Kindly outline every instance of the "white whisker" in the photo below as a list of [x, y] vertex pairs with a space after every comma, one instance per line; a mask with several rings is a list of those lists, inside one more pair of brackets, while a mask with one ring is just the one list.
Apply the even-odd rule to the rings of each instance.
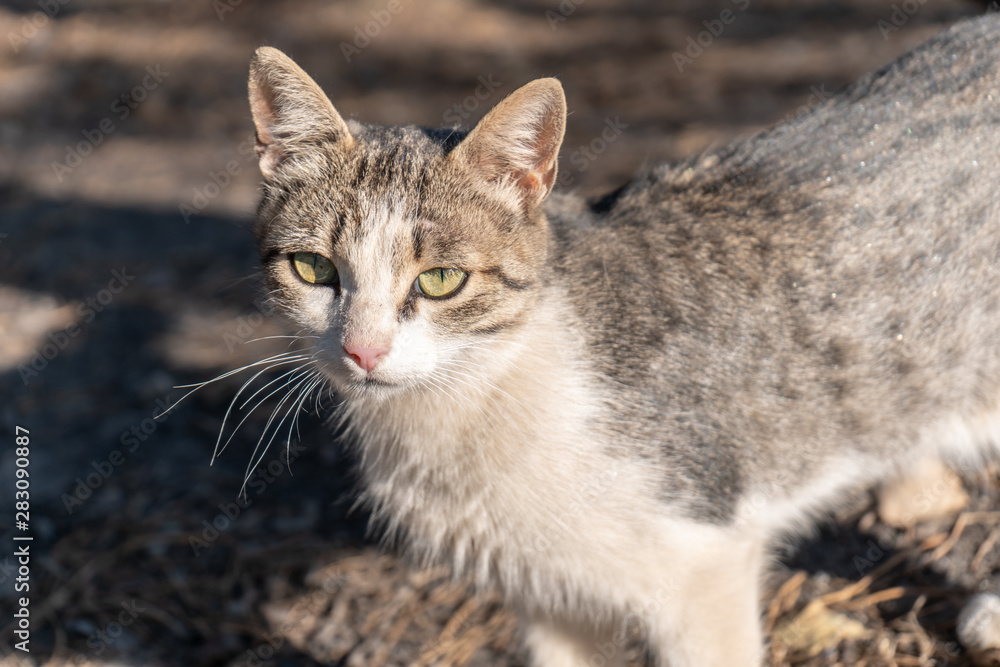
[[[483, 388], [467, 380], [451, 375], [448, 369], [438, 373], [438, 378], [454, 384], [460, 384], [468, 387], [478, 392], [484, 397], [493, 402], [499, 409], [503, 406], [492, 396], [485, 392]], [[448, 395], [459, 400], [464, 400], [475, 407], [494, 428], [498, 428], [496, 423], [492, 419], [489, 414], [483, 407], [461, 392]]]
[[[208, 385], [224, 379], [249, 369], [286, 357], [293, 354], [292, 352], [285, 352], [241, 367], [224, 373], [212, 379], [203, 382], [184, 385], [178, 385], [173, 388], [178, 389], [193, 387], [193, 389], [185, 394], [179, 399], [154, 418], [161, 417], [169, 412], [184, 400], [195, 392]], [[306, 355], [295, 355], [301, 357], [306, 359]]]
[[323, 377], [316, 370], [312, 370], [312, 380], [301, 392], [300, 398], [293, 408], [293, 416], [289, 426], [288, 435], [286, 439], [286, 460], [290, 458], [290, 444], [292, 437], [293, 428], [294, 429], [297, 439], [301, 440], [301, 435], [298, 429], [298, 419], [303, 405], [310, 395], [323, 381]]
[[275, 407], [270, 417], [265, 425], [260, 439], [251, 455], [251, 463], [247, 468], [243, 485], [240, 492], [243, 493], [251, 475], [253, 470], [260, 464], [281, 428], [282, 425], [289, 415], [289, 411], [286, 411], [284, 416], [279, 420], [275, 427], [274, 431], [261, 452], [260, 456], [254, 461], [261, 444], [266, 436], [270, 426], [283, 405], [303, 384], [309, 380], [309, 376], [307, 373], [306, 377], [298, 381], [296, 385], [288, 390], [284, 396]]
[[527, 409], [527, 406], [520, 400], [501, 388], [491, 381], [477, 374], [470, 372], [464, 372], [456, 369], [456, 367], [463, 368], [468, 371], [473, 371], [471, 367], [462, 365], [455, 361], [446, 361], [441, 363], [448, 371], [482, 383], [486, 385], [495, 391], [511, 399], [523, 408]]
[[310, 338], [314, 339], [318, 339], [318, 336], [310, 335], [271, 335], [250, 339], [244, 342], [246, 344], [265, 340], [284, 339], [290, 339], [294, 341]]
[[[294, 380], [290, 379], [283, 385], [276, 388], [260, 399], [254, 407], [250, 409], [237, 425], [230, 436], [220, 449], [219, 444], [224, 434], [226, 418], [224, 418], [222, 426], [216, 445], [218, 453], [223, 452], [242, 426], [256, 411], [261, 406], [270, 398], [281, 390]], [[292, 374], [299, 373], [307, 373], [310, 371], [304, 371], [303, 366], [299, 366], [268, 382], [252, 394], [238, 409], [242, 411], [250, 401], [259, 394], [271, 386]], [[230, 405], [230, 409], [238, 397], [236, 395]], [[214, 461], [216, 454], [213, 454], [213, 461]], [[227, 411], [227, 418], [229, 411]]]

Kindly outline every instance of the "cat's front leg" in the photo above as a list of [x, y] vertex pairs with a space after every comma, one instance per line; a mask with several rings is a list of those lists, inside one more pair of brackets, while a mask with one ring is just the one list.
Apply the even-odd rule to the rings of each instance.
[[662, 667], [760, 667], [764, 655], [760, 626], [759, 584], [763, 562], [763, 539], [745, 535], [727, 537], [721, 534], [709, 540], [691, 539], [684, 562], [674, 562], [668, 575], [670, 584], [667, 595], [648, 601], [642, 613], [648, 631], [651, 646]]
[[622, 667], [625, 663], [625, 629], [616, 630], [610, 627], [594, 628], [592, 624], [561, 619], [534, 617], [525, 619], [525, 640], [531, 667], [592, 667], [597, 664], [606, 667]]

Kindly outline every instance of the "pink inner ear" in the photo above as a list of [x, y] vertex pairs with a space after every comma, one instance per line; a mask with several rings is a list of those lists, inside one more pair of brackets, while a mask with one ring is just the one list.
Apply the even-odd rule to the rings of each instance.
[[274, 172], [284, 155], [276, 142], [276, 137], [273, 131], [278, 122], [275, 106], [274, 93], [270, 88], [262, 86], [253, 87], [251, 95], [251, 106], [255, 121], [256, 137], [255, 152], [258, 158], [261, 171], [266, 175]]
[[269, 145], [275, 140], [271, 130], [277, 123], [277, 115], [275, 111], [274, 93], [267, 84], [263, 82], [251, 87], [250, 101], [256, 129], [256, 136], [258, 145]]
[[[536, 172], [540, 177], [540, 187], [549, 190], [553, 187], [556, 177], [556, 173], [555, 162], [551, 162]], [[558, 152], [558, 147], [556, 149]]]
[[548, 192], [552, 188], [556, 175], [554, 167], [554, 163], [550, 163], [535, 169], [516, 172], [513, 181], [515, 185], [523, 191], [530, 193], [535, 196]]
[[257, 142], [255, 146], [255, 151], [259, 161], [259, 167], [262, 173], [266, 176], [273, 174], [285, 157], [285, 153], [277, 143], [264, 143], [258, 138]]
[[542, 186], [536, 172], [521, 172], [517, 181], [517, 185], [523, 189], [532, 190], [537, 190]]

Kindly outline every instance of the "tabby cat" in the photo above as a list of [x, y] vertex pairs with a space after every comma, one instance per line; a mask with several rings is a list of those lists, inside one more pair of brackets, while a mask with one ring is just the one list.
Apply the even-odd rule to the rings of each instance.
[[809, 114], [684, 164], [650, 166], [613, 193], [594, 201], [553, 192], [567, 112], [561, 85], [553, 78], [532, 81], [503, 100], [470, 131], [368, 125], [342, 118], [319, 87], [283, 53], [265, 46], [252, 59], [249, 89], [264, 191], [256, 229], [271, 300], [293, 329], [311, 343], [310, 358], [343, 401], [340, 415], [357, 450], [365, 496], [377, 517], [426, 562], [444, 561], [485, 587], [498, 588], [523, 619], [531, 664], [546, 667], [617, 665], [623, 658], [625, 621], [637, 620], [660, 662], [674, 667], [753, 666], [762, 660], [759, 583], [770, 545], [829, 510], [848, 487], [871, 483], [929, 455], [976, 462], [1000, 434], [1000, 16], [959, 24], [892, 65], [859, 81]]

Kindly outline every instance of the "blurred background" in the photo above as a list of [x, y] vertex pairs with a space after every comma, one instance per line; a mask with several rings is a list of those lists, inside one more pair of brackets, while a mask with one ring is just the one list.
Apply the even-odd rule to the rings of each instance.
[[[888, 63], [946, 26], [989, 9], [972, 0], [725, 0], [661, 2], [594, 0], [373, 0], [334, 2], [223, 0], [26, 0], [0, 3], [0, 606], [0, 663], [7, 665], [521, 665], [514, 621], [489, 594], [476, 597], [442, 571], [410, 569], [365, 531], [367, 514], [353, 505], [351, 463], [321, 417], [334, 401], [303, 407], [294, 433], [288, 420], [253, 472], [246, 470], [272, 411], [284, 416], [282, 379], [255, 396], [224, 428], [229, 447], [209, 465], [229, 404], [257, 366], [207, 385], [163, 415], [187, 391], [174, 387], [205, 381], [287, 350], [279, 328], [255, 304], [257, 259], [250, 229], [259, 184], [245, 87], [248, 59], [260, 44], [282, 48], [318, 81], [344, 116], [386, 124], [471, 125], [506, 94], [537, 76], [557, 76], [566, 88], [570, 113], [559, 187], [590, 196], [619, 185], [644, 163], [684, 158], [803, 113], [860, 75]], [[768, 587], [767, 624], [775, 639], [768, 658], [772, 664], [967, 665], [953, 638], [956, 611], [972, 592], [992, 585], [998, 554], [996, 473], [993, 468], [961, 479], [946, 476], [917, 488], [920, 505], [943, 510], [915, 514], [920, 521], [892, 521], [867, 492], [854, 497], [820, 533], [782, 551]], [[30, 653], [15, 650], [18, 600], [14, 535], [30, 535]], [[15, 427], [30, 432], [30, 523], [24, 531], [15, 522]], [[239, 406], [278, 372], [260, 378], [234, 405]], [[633, 665], [644, 665], [641, 645], [627, 647]]]

